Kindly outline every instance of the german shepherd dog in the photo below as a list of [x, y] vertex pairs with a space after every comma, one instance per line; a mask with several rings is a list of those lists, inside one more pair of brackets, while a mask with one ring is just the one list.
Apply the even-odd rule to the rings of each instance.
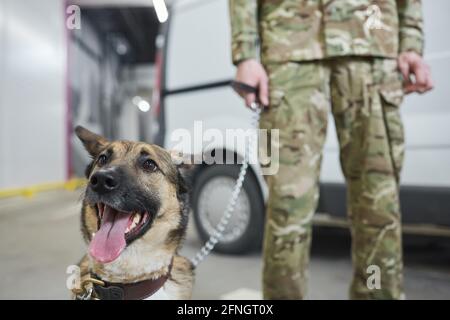
[[188, 192], [179, 168], [174, 162], [169, 152], [157, 146], [141, 142], [119, 141], [110, 142], [98, 135], [78, 126], [75, 132], [92, 158], [86, 170], [88, 183], [82, 199], [81, 222], [81, 229], [84, 239], [88, 245], [88, 251], [79, 264], [81, 271], [81, 281], [88, 279], [87, 283], [92, 285], [92, 297], [102, 299], [190, 299], [194, 280], [193, 267], [189, 260], [178, 255], [178, 251], [184, 238], [188, 220]]

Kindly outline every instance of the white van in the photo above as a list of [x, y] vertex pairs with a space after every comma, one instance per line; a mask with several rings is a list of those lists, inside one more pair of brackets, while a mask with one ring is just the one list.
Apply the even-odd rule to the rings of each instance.
[[[171, 133], [180, 128], [186, 129], [194, 136], [195, 121], [202, 121], [203, 129], [214, 128], [224, 131], [231, 128], [250, 128], [251, 113], [228, 85], [235, 75], [235, 67], [231, 64], [228, 0], [181, 0], [172, 2], [169, 19], [162, 27], [158, 41], [157, 70], [154, 105], [159, 127], [156, 134], [156, 143], [172, 149]], [[401, 194], [404, 230], [423, 234], [450, 235], [450, 81], [450, 37], [442, 35], [450, 29], [449, 15], [450, 1], [444, 0], [424, 1], [426, 45], [426, 58], [432, 69], [436, 87], [431, 93], [422, 96], [412, 95], [407, 98], [402, 107], [406, 133], [406, 156], [402, 177]], [[238, 206], [217, 250], [229, 253], [245, 252], [260, 245], [263, 233], [264, 201], [267, 197], [267, 190], [258, 166], [251, 166], [238, 201]], [[202, 239], [206, 239], [222, 215], [239, 171], [239, 165], [198, 165], [193, 175], [193, 190], [192, 199], [195, 224]], [[315, 223], [338, 225], [345, 225], [345, 188], [338, 157], [338, 146], [333, 122], [330, 118], [321, 176], [321, 195]], [[229, 145], [214, 145], [215, 149], [242, 156], [243, 150], [230, 149]]]

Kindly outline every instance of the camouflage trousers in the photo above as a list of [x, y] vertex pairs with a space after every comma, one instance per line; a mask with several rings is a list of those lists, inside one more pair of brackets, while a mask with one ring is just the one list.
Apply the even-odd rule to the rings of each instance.
[[[395, 60], [379, 58], [352, 58], [348, 57], [324, 61], [283, 63], [266, 65], [270, 80], [270, 108], [262, 114], [260, 125], [262, 129], [279, 129], [280, 138], [279, 153], [279, 170], [277, 174], [266, 177], [269, 189], [263, 250], [263, 293], [265, 299], [302, 299], [306, 295], [312, 219], [318, 203], [319, 193], [319, 178], [322, 154], [327, 128], [327, 121], [330, 107], [333, 114], [339, 142], [341, 167], [347, 183], [347, 209], [352, 238], [353, 279], [350, 289], [350, 299], [399, 299], [403, 297], [401, 229], [398, 180], [404, 153], [404, 135], [399, 110], [403, 97], [402, 83]], [[380, 286], [369, 286], [368, 282], [373, 270], [371, 266], [379, 269]]]

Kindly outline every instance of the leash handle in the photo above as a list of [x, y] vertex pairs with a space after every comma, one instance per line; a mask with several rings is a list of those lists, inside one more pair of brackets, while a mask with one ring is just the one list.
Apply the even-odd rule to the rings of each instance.
[[242, 91], [247, 93], [251, 93], [255, 94], [256, 98], [256, 101], [251, 104], [250, 108], [254, 111], [258, 109], [262, 106], [259, 100], [259, 88], [247, 84], [243, 82], [233, 80], [231, 83], [232, 88], [238, 93]]
[[243, 82], [235, 81], [231, 81], [231, 85], [234, 90], [237, 91], [243, 91], [247, 93], [253, 93], [257, 95], [258, 95], [259, 91], [259, 89], [258, 88], [247, 84]]

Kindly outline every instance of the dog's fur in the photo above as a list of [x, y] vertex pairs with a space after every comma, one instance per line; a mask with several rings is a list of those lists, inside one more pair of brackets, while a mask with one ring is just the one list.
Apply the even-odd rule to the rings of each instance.
[[[155, 145], [140, 142], [120, 141], [109, 142], [104, 138], [81, 127], [76, 127], [76, 133], [93, 159], [86, 169], [86, 175], [88, 179], [99, 170], [107, 168], [114, 168], [120, 171], [120, 188], [111, 195], [99, 195], [94, 192], [89, 182], [84, 193], [81, 217], [81, 228], [84, 239], [89, 244], [93, 236], [97, 232], [99, 225], [97, 203], [101, 201], [117, 209], [125, 211], [148, 211], [151, 215], [150, 227], [135, 239], [129, 243], [116, 260], [104, 264], [97, 261], [88, 254], [84, 256], [80, 263], [82, 277], [93, 273], [97, 275], [103, 280], [116, 283], [131, 283], [149, 279], [155, 279], [167, 274], [170, 263], [173, 259], [172, 271], [163, 287], [164, 296], [169, 299], [189, 299], [191, 295], [194, 277], [192, 264], [189, 260], [178, 255], [178, 251], [184, 238], [188, 219], [188, 192], [183, 178], [180, 173], [179, 169], [174, 163], [169, 152]], [[150, 172], [143, 169], [141, 165], [142, 158], [151, 159], [156, 165], [156, 169]], [[109, 160], [101, 165], [98, 162], [98, 157], [106, 153]]]

